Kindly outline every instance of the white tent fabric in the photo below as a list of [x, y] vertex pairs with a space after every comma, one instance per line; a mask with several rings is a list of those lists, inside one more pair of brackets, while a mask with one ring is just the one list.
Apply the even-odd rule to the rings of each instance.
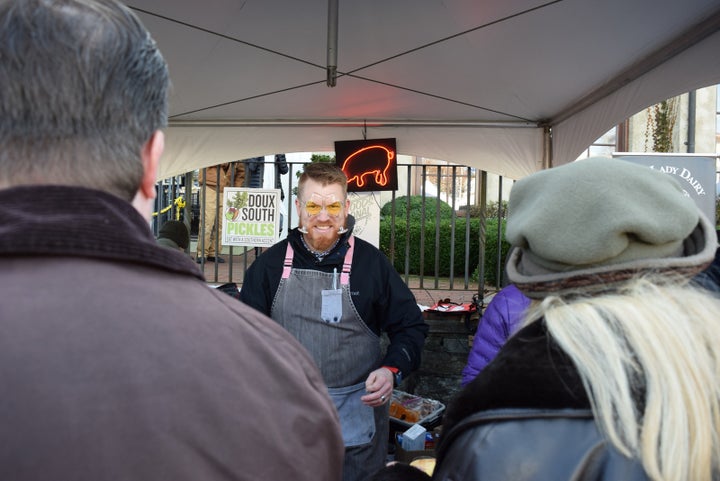
[[[217, 163], [282, 152], [329, 152], [337, 140], [396, 137], [399, 154], [422, 156], [464, 164], [516, 179], [543, 168], [573, 161], [589, 144], [622, 120], [659, 101], [698, 88], [720, 83], [720, 0], [362, 0], [128, 0], [154, 36], [169, 64], [173, 85], [167, 141], [160, 174], [162, 178]], [[328, 87], [328, 79], [336, 78], [334, 87]], [[336, 7], [338, 23], [331, 22]], [[337, 31], [337, 46], [331, 41]]]
[[[217, 127], [197, 126], [193, 127], [170, 127], [167, 131], [166, 143], [167, 147], [161, 163], [163, 178], [218, 163], [265, 155], [272, 152], [333, 152], [335, 140], [362, 139], [362, 127], [349, 128], [311, 126], [304, 127]], [[474, 166], [495, 173], [513, 178], [531, 173], [540, 168], [540, 158], [535, 155], [542, 150], [542, 129], [494, 129], [466, 127], [427, 128], [411, 127], [380, 127], [367, 129], [368, 138], [398, 138], [398, 153], [451, 161], [458, 164]], [[528, 164], [526, 159], [538, 159]]]

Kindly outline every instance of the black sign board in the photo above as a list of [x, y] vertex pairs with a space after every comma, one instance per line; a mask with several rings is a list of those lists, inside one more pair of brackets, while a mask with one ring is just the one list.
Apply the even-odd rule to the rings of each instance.
[[346, 141], [335, 141], [336, 163], [345, 173], [348, 178], [348, 192], [385, 191], [397, 190], [397, 163], [396, 138], [383, 139]]

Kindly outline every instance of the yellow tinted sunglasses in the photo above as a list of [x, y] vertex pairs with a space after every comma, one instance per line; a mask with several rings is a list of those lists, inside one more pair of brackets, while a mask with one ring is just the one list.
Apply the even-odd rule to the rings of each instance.
[[[323, 210], [323, 205], [317, 203], [312, 201], [307, 201], [304, 206], [305, 210], [308, 215], [313, 216], [318, 215]], [[337, 201], [332, 203], [324, 205], [324, 208], [328, 215], [332, 216], [336, 216], [340, 214], [343, 206], [341, 202]]]

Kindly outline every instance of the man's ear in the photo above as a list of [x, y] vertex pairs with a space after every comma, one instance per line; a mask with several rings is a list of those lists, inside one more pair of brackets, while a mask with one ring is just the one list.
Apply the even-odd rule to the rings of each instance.
[[160, 158], [164, 150], [164, 133], [158, 129], [151, 136], [147, 142], [143, 146], [141, 152], [141, 158], [143, 166], [143, 175], [139, 191], [146, 199], [154, 199], [156, 195], [155, 187]]

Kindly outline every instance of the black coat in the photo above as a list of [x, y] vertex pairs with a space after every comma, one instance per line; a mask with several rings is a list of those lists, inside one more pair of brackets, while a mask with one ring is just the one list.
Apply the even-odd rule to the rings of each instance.
[[[383, 332], [387, 333], [390, 343], [381, 365], [397, 366], [406, 376], [418, 368], [421, 360], [421, 355], [428, 329], [412, 293], [384, 254], [371, 244], [356, 237], [350, 279], [350, 289], [353, 302], [359, 315], [370, 329], [379, 336]], [[276, 243], [256, 259], [247, 270], [241, 291], [241, 300], [252, 307], [269, 316], [282, 273], [287, 243], [290, 242], [294, 250], [293, 268], [312, 269], [332, 273], [334, 268], [340, 273], [348, 246], [347, 239], [352, 232], [354, 217], [348, 216], [349, 232], [342, 235], [338, 244], [322, 261], [318, 261], [303, 245], [298, 229], [291, 230], [287, 239]]]
[[264, 162], [264, 157], [256, 157], [244, 160], [246, 175], [246, 185], [250, 188], [263, 188], [264, 172], [265, 163]]
[[287, 163], [285, 154], [275, 154], [275, 188], [281, 190], [281, 200], [285, 199], [284, 189], [283, 191], [281, 176], [287, 174], [289, 171], [289, 167]]
[[551, 341], [542, 320], [527, 326], [511, 337], [492, 362], [449, 404], [443, 423], [443, 432], [437, 452], [438, 462], [433, 480], [497, 481], [504, 480], [523, 481], [568, 480], [580, 481], [648, 480], [639, 462], [625, 458], [612, 447], [597, 430], [587, 396], [573, 362]]

